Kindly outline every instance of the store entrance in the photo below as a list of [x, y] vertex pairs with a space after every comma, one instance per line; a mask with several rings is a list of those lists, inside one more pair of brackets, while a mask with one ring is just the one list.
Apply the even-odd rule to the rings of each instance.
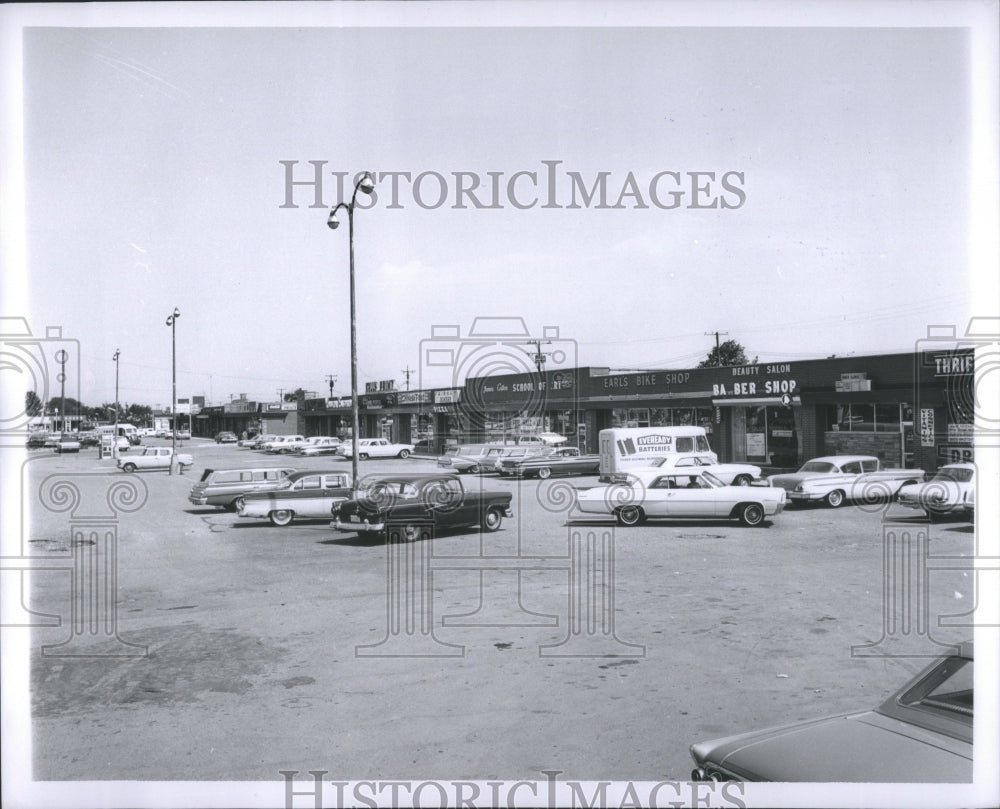
[[747, 461], [768, 466], [793, 467], [798, 465], [798, 446], [792, 407], [761, 405], [745, 408], [746, 423], [745, 446]]

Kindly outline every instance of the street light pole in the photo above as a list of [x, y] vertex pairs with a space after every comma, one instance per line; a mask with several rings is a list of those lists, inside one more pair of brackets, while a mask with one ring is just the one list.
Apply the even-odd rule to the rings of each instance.
[[180, 315], [179, 309], [175, 308], [172, 314], [167, 317], [166, 324], [172, 329], [172, 398], [171, 419], [172, 423], [171, 438], [172, 455], [168, 469], [168, 474], [173, 476], [173, 471], [176, 458], [176, 431], [177, 427], [176, 408], [176, 402], [177, 398], [176, 391], [176, 321]]
[[60, 350], [55, 354], [56, 361], [60, 363], [61, 370], [57, 377], [61, 385], [61, 406], [60, 408], [62, 416], [61, 428], [60, 433], [66, 432], [65, 385], [65, 365], [68, 358], [68, 353], [64, 350]]
[[116, 382], [115, 385], [116, 392], [115, 399], [115, 427], [113, 443], [113, 450], [112, 457], [118, 459], [118, 441], [119, 419], [119, 362], [120, 350], [116, 349], [113, 358], [115, 365]]
[[359, 417], [357, 374], [356, 295], [355, 287], [354, 234], [353, 217], [357, 195], [359, 190], [369, 195], [374, 191], [374, 176], [366, 171], [358, 179], [353, 192], [350, 203], [340, 202], [330, 212], [327, 224], [332, 229], [336, 229], [340, 223], [336, 216], [341, 207], [347, 211], [349, 230], [350, 311], [351, 377], [352, 416], [352, 491], [356, 492], [358, 487]]

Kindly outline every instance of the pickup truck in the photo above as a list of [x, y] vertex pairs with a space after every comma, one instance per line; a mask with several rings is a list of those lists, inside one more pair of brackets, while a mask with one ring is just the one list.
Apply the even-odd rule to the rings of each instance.
[[790, 502], [795, 503], [814, 501], [823, 501], [830, 507], [837, 508], [848, 500], [859, 500], [866, 503], [892, 500], [903, 486], [921, 481], [924, 477], [923, 470], [907, 469], [885, 469], [875, 456], [827, 456], [810, 460], [796, 472], [769, 476], [767, 480], [773, 486], [785, 488]]
[[[170, 447], [145, 447], [141, 455], [131, 456], [126, 459], [119, 459], [117, 465], [124, 471], [129, 473], [142, 470], [170, 469], [172, 451]], [[191, 454], [178, 453], [176, 457], [180, 467], [189, 467], [194, 463]]]

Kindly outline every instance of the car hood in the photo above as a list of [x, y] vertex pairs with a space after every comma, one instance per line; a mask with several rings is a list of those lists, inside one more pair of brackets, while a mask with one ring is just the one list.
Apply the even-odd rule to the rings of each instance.
[[972, 750], [970, 744], [873, 712], [865, 712], [834, 717], [694, 744], [690, 750], [698, 764], [708, 763], [720, 765], [738, 779], [763, 781], [900, 783], [911, 782], [966, 782], [972, 779]]

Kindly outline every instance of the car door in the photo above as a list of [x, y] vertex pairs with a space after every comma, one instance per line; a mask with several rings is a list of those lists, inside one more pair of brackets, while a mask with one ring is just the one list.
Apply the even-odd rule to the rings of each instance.
[[656, 517], [665, 517], [676, 516], [676, 509], [677, 477], [673, 475], [664, 475], [656, 478], [646, 487], [642, 501], [642, 506], [647, 516]]
[[676, 487], [673, 494], [669, 499], [672, 510], [672, 516], [685, 517], [712, 517], [717, 515], [720, 506], [717, 491], [706, 483], [699, 474], [680, 474], [672, 477]]
[[350, 496], [349, 478], [345, 474], [334, 473], [323, 475], [320, 501], [315, 509], [319, 512], [314, 516], [325, 517], [330, 515], [334, 506], [347, 500]]
[[324, 516], [322, 512], [322, 477], [318, 474], [304, 476], [298, 480], [278, 498], [277, 508], [287, 508], [293, 510], [297, 516], [303, 517]]

